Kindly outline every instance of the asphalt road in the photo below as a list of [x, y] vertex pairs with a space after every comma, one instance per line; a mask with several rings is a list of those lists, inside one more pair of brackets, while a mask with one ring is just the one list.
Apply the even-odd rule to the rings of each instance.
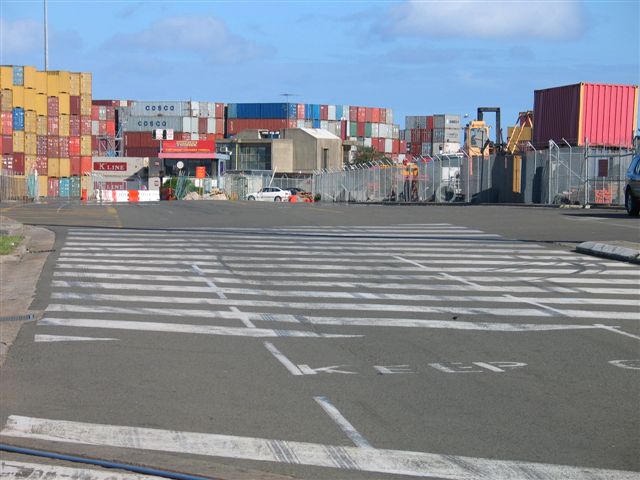
[[23, 222], [47, 225], [57, 232], [56, 247], [43, 271], [33, 309], [45, 310], [41, 320], [23, 328], [2, 371], [0, 417], [2, 442], [103, 458], [219, 478], [385, 479], [390, 478], [640, 478], [640, 349], [640, 271], [637, 266], [573, 253], [570, 244], [590, 240], [638, 240], [639, 222], [615, 210], [585, 211], [519, 207], [423, 207], [300, 205], [216, 202], [175, 202], [162, 204], [84, 207], [73, 204], [19, 206], [2, 212]]

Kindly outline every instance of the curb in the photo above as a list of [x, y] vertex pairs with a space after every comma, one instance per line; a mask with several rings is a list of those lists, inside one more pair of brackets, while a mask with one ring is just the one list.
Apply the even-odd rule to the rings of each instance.
[[580, 253], [606, 258], [623, 261], [636, 264], [640, 264], [640, 249], [631, 248], [613, 244], [589, 241], [576, 245], [576, 251]]

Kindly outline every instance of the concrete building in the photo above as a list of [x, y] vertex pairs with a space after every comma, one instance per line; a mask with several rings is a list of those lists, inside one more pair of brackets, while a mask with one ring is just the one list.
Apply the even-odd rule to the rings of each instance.
[[280, 173], [310, 174], [317, 170], [328, 168], [338, 169], [342, 167], [343, 155], [342, 142], [340, 138], [325, 130], [309, 128], [294, 128], [274, 132], [259, 130], [245, 130], [232, 139], [217, 140], [217, 151], [222, 152], [228, 152], [231, 157], [226, 170], [247, 171], [270, 171], [274, 170]]

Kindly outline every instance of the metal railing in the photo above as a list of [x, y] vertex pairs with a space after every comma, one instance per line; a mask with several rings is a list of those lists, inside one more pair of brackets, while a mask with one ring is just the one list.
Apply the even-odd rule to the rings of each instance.
[[0, 201], [9, 201], [7, 200], [29, 202], [37, 201], [40, 196], [46, 196], [47, 192], [40, 192], [39, 189], [40, 184], [37, 173], [33, 173], [28, 175], [16, 175], [13, 171], [3, 169], [0, 173]]
[[296, 176], [284, 175], [276, 175], [271, 171], [234, 172], [226, 171], [224, 178], [224, 190], [228, 198], [234, 200], [245, 200], [250, 193], [254, 193], [265, 187], [273, 186], [286, 190], [292, 188], [299, 188], [308, 192], [312, 192], [312, 175], [300, 175]]

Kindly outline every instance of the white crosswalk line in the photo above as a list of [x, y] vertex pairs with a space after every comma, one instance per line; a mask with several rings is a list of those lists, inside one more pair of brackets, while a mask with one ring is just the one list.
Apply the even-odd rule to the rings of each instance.
[[626, 480], [638, 480], [638, 472], [538, 463], [501, 460], [386, 449], [343, 446], [196, 432], [180, 432], [169, 430], [77, 422], [10, 415], [0, 435], [7, 437], [154, 451], [292, 464], [409, 476], [445, 478], [456, 480], [468, 480], [472, 478], [483, 478], [495, 480], [513, 480], [517, 478], [555, 479]]

